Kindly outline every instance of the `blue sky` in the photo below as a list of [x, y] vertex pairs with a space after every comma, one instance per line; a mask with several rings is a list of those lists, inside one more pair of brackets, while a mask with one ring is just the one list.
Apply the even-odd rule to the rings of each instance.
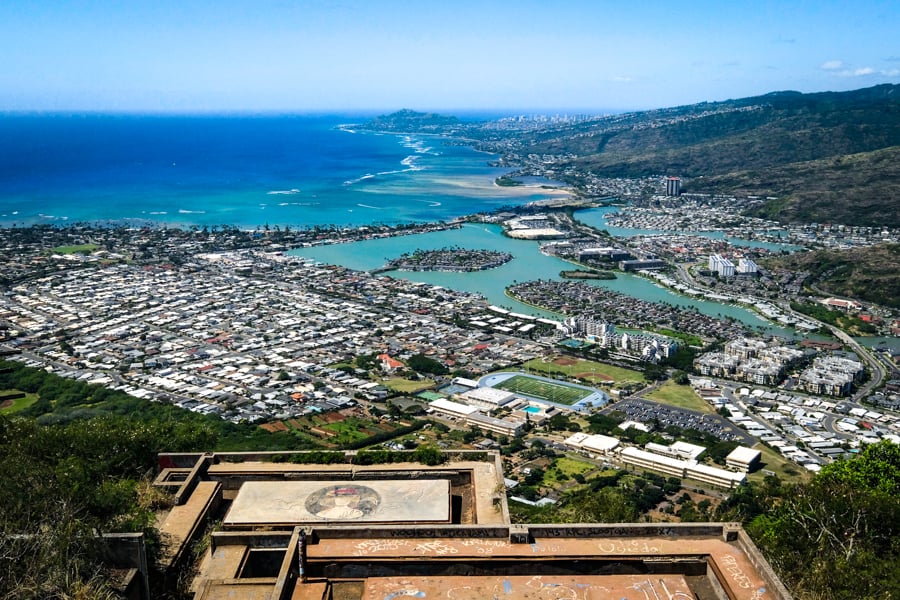
[[404, 107], [426, 110], [569, 111], [589, 112], [651, 108], [747, 96], [788, 89], [803, 91], [848, 90], [883, 83], [900, 83], [900, 2], [894, 1], [638, 1], [550, 1], [236, 0], [3, 0], [0, 4], [0, 110], [199, 111], [329, 111], [392, 110]]

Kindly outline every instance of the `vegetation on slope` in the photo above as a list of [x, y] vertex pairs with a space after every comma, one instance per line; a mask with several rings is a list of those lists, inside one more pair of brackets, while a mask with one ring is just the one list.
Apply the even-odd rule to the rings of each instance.
[[797, 92], [775, 92], [761, 96], [609, 116], [576, 123], [557, 123], [529, 129], [497, 127], [495, 123], [463, 122], [451, 117], [405, 110], [376, 118], [364, 126], [369, 129], [458, 135], [477, 140], [483, 148], [503, 154], [570, 156], [564, 164], [558, 164], [560, 178], [570, 166], [575, 174], [587, 172], [603, 177], [639, 177], [669, 174], [685, 177], [684, 192], [735, 193], [777, 197], [764, 208], [767, 215], [786, 222], [813, 221], [865, 225], [900, 226], [897, 166], [900, 153], [900, 85], [884, 84], [854, 91], [805, 94]]
[[900, 594], [900, 492], [900, 446], [885, 441], [868, 447], [855, 458], [826, 465], [809, 483], [783, 486], [773, 477], [761, 486], [750, 486], [721, 505], [718, 518], [744, 520], [749, 532], [783, 580], [798, 599], [860, 600], [893, 598]]
[[97, 535], [107, 532], [143, 532], [151, 542], [151, 551], [159, 547], [153, 543], [158, 538], [153, 525], [153, 512], [166, 499], [149, 485], [155, 470], [158, 452], [198, 450], [208, 448], [214, 437], [209, 429], [170, 419], [108, 415], [42, 426], [33, 420], [0, 418], [0, 479], [5, 487], [0, 499], [0, 597], [85, 598], [105, 597], [109, 575], [102, 570]]
[[742, 195], [776, 196], [756, 214], [763, 217], [798, 222], [840, 223], [895, 227], [900, 226], [900, 145], [870, 152], [844, 155], [756, 170], [745, 170], [705, 178], [701, 181], [691, 182], [690, 187], [712, 192]]
[[390, 114], [378, 116], [364, 125], [366, 129], [381, 131], [414, 132], [429, 133], [446, 132], [448, 128], [452, 129], [461, 124], [457, 117], [418, 112], [408, 109], [403, 109]]
[[822, 250], [786, 255], [765, 261], [767, 266], [778, 266], [797, 271], [806, 271], [810, 273], [806, 284], [824, 293], [842, 297], [850, 297], [895, 308], [900, 308], [900, 271], [896, 268], [900, 257], [900, 244], [882, 244], [876, 246], [843, 250]]
[[269, 433], [253, 425], [231, 423], [214, 417], [199, 415], [168, 404], [152, 403], [113, 390], [72, 380], [13, 362], [0, 361], [0, 390], [20, 390], [38, 398], [11, 417], [0, 415], [0, 481], [4, 482], [0, 502], [0, 598], [111, 598], [110, 575], [103, 570], [97, 535], [107, 532], [143, 532], [150, 542], [151, 551], [159, 548], [152, 513], [168, 500], [151, 485], [160, 452], [263, 449], [270, 450], [309, 448], [309, 443], [287, 432]]

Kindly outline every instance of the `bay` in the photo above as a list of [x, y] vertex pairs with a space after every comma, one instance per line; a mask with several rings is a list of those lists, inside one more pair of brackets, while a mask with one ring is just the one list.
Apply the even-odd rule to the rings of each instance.
[[239, 227], [385, 224], [443, 221], [504, 206], [548, 197], [549, 192], [537, 186], [508, 188], [494, 185], [494, 179], [507, 171], [486, 166], [494, 156], [432, 136], [365, 133], [339, 124], [367, 120], [355, 115], [325, 116], [157, 116], [88, 114], [84, 115], [0, 115], [0, 227], [83, 222], [145, 225], [203, 226], [230, 225]]

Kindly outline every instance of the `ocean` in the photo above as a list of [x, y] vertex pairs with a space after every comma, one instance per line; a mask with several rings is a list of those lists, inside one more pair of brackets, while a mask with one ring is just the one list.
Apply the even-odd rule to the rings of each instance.
[[231, 225], [238, 227], [388, 224], [439, 221], [546, 197], [539, 188], [500, 188], [492, 181], [506, 170], [487, 166], [494, 156], [432, 136], [366, 133], [342, 125], [366, 120], [361, 116], [135, 116], [91, 115], [0, 115], [0, 227], [21, 226], [39, 223], [66, 224], [81, 222], [142, 225], [149, 222], [176, 226]]

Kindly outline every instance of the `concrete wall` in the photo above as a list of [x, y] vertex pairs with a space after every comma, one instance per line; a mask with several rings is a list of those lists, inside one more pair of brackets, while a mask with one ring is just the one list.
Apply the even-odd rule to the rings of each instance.
[[737, 538], [737, 544], [745, 553], [752, 564], [760, 575], [767, 582], [767, 593], [776, 600], [791, 600], [792, 596], [777, 576], [774, 571], [746, 532], [742, 528], [738, 531]]
[[111, 533], [102, 535], [102, 555], [105, 563], [117, 568], [134, 569], [136, 572], [129, 582], [126, 590], [126, 597], [130, 599], [150, 600], [149, 585], [149, 570], [144, 535], [140, 533]]

